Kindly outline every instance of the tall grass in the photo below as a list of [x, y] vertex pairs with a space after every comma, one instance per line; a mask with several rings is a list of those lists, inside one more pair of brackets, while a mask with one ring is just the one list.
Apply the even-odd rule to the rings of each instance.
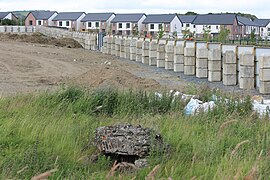
[[[185, 116], [183, 109], [187, 103], [175, 98], [168, 93], [164, 93], [162, 97], [157, 97], [154, 93], [148, 92], [105, 90], [99, 90], [92, 92], [77, 88], [69, 87], [54, 93], [44, 93], [36, 95], [25, 95], [0, 99], [0, 178], [30, 179], [34, 175], [56, 168], [58, 171], [53, 174], [52, 179], [104, 179], [109, 171], [112, 164], [107, 158], [101, 156], [95, 164], [91, 160], [91, 155], [96, 153], [96, 149], [92, 144], [96, 127], [123, 123], [140, 124], [145, 127], [150, 127], [161, 133], [167, 143], [171, 145], [169, 154], [165, 156], [154, 155], [148, 158], [151, 166], [131, 174], [122, 174], [122, 179], [130, 179], [134, 177], [143, 180], [156, 164], [160, 163], [161, 167], [156, 175], [157, 179], [172, 177], [174, 179], [190, 179], [194, 177], [201, 179], [232, 179], [236, 177], [243, 179], [257, 163], [258, 167], [255, 174], [257, 178], [268, 179], [270, 175], [269, 146], [270, 141], [268, 133], [270, 129], [270, 125], [268, 119], [259, 119], [251, 111], [250, 101], [247, 97], [246, 101], [239, 102], [231, 101], [230, 103], [221, 101], [217, 102], [217, 107], [209, 113], [202, 113], [195, 116]], [[263, 151], [262, 156], [258, 159], [259, 153]], [[239, 144], [247, 139], [248, 143]], [[118, 173], [114, 178], [119, 178]]]

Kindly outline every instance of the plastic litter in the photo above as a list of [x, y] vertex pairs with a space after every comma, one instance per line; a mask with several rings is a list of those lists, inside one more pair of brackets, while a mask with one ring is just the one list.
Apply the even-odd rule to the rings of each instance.
[[197, 113], [202, 112], [206, 112], [213, 110], [213, 109], [215, 106], [215, 102], [213, 101], [203, 103], [203, 102], [197, 99], [191, 98], [189, 102], [186, 106], [184, 110], [185, 115], [195, 115]]

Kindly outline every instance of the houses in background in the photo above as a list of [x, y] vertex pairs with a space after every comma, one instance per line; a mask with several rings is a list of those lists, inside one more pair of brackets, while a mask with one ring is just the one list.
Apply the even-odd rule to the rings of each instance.
[[245, 17], [237, 16], [238, 22], [241, 27], [241, 37], [247, 38], [245, 37], [250, 37], [252, 33], [253, 32], [255, 36], [259, 36], [259, 25], [250, 19]]
[[170, 35], [176, 34], [181, 34], [182, 28], [182, 23], [177, 14], [149, 14], [142, 23], [143, 25], [143, 30], [145, 35], [151, 36], [155, 35], [161, 30]]
[[82, 30], [85, 31], [103, 32], [109, 33], [107, 32], [111, 31], [111, 20], [115, 18], [115, 14], [113, 13], [89, 13], [80, 21], [83, 23], [82, 26]]
[[269, 39], [270, 37], [270, 19], [255, 19], [254, 21], [259, 27], [259, 33], [261, 38], [265, 39]]
[[182, 31], [186, 31], [186, 32], [188, 31], [193, 34], [197, 33], [196, 32], [196, 26], [193, 22], [197, 16], [198, 15], [178, 15], [178, 16], [181, 21], [183, 25], [182, 27]]
[[52, 26], [53, 24], [52, 20], [56, 17], [58, 13], [55, 11], [30, 11], [26, 17], [25, 20], [25, 25], [28, 26]]
[[140, 14], [116, 14], [112, 21], [111, 20], [112, 26], [112, 34], [125, 35], [130, 35], [139, 34], [142, 30], [142, 22], [145, 20], [146, 16], [146, 15], [142, 13]]
[[53, 26], [57, 27], [62, 28], [70, 29], [75, 31], [79, 31], [83, 28], [81, 20], [86, 16], [86, 13], [84, 12], [60, 12], [52, 19], [53, 22]]
[[17, 21], [18, 19], [18, 17], [11, 12], [0, 12], [0, 21], [5, 20], [3, 19], [7, 19]]

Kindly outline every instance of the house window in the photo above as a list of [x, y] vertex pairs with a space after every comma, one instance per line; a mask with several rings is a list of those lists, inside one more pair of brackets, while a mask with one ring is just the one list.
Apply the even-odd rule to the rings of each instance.
[[33, 21], [31, 19], [29, 22], [30, 27], [31, 26], [33, 25]]
[[127, 30], [126, 33], [128, 35], [130, 35], [130, 30]]
[[186, 24], [186, 27], [190, 27], [190, 24]]
[[122, 28], [122, 23], [119, 23], [118, 27], [121, 28]]
[[59, 26], [62, 26], [62, 21], [60, 21], [59, 24]]
[[270, 28], [268, 28], [268, 31], [270, 31]]
[[130, 28], [130, 23], [127, 23], [126, 26], [126, 28]]
[[41, 25], [41, 21], [38, 21], [38, 25]]
[[92, 23], [90, 22], [88, 22], [88, 27], [91, 27], [92, 25]]
[[196, 28], [196, 25], [193, 25], [193, 28]]
[[99, 25], [99, 22], [96, 22], [96, 26], [98, 29]]
[[219, 29], [218, 25], [217, 27], [216, 25], [216, 29]]
[[154, 24], [150, 24], [150, 29], [154, 29]]
[[262, 33], [263, 32], [263, 28], [261, 28]]
[[70, 26], [70, 25], [69, 21], [66, 21], [66, 26]]
[[112, 30], [112, 34], [115, 34], [115, 30]]
[[122, 30], [118, 31], [118, 35], [122, 35], [122, 31], [120, 31]]
[[159, 24], [158, 27], [160, 29], [164, 28], [163, 27], [162, 24]]

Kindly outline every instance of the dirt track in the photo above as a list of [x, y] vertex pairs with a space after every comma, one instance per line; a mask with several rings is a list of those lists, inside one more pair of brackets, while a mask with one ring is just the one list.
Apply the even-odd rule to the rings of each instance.
[[[128, 89], [132, 88], [137, 89], [149, 89], [153, 90], [170, 89], [177, 89], [182, 88], [185, 83], [173, 76], [149, 72], [149, 68], [136, 63], [132, 63], [127, 60], [123, 60], [96, 52], [87, 51], [82, 49], [75, 49], [58, 47], [51, 45], [34, 44], [30, 43], [10, 41], [0, 41], [0, 95], [6, 95], [43, 90], [52, 89], [63, 83], [68, 84], [78, 84], [85, 87], [94, 88], [105, 88], [114, 87], [122, 89]], [[162, 84], [162, 81], [166, 81], [169, 79], [180, 82], [166, 87], [166, 84]], [[103, 64], [107, 61], [110, 64]]]

